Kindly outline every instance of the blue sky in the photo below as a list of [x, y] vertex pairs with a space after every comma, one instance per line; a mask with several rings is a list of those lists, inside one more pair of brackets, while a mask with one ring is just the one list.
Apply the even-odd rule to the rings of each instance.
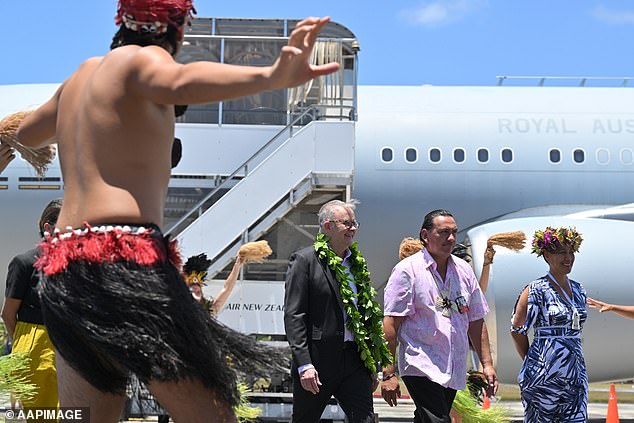
[[[497, 75], [524, 75], [625, 77], [634, 75], [634, 2], [630, 0], [403, 0], [389, 1], [327, 0], [298, 2], [274, 0], [242, 1], [198, 0], [195, 4], [201, 17], [299, 18], [311, 15], [328, 16], [354, 31], [360, 42], [360, 83], [366, 85], [495, 85]], [[113, 18], [116, 7], [115, 0], [28, 0], [23, 2], [3, 1], [1, 84], [61, 82], [86, 58], [106, 53], [115, 28]]]

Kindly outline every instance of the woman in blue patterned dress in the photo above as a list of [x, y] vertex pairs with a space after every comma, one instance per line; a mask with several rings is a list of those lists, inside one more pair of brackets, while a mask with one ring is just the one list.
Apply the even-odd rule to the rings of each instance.
[[[581, 342], [582, 327], [587, 317], [585, 289], [578, 282], [568, 279], [567, 275], [571, 272], [582, 238], [574, 228], [547, 228], [543, 231], [536, 231], [531, 252], [543, 257], [549, 266], [548, 274], [532, 282], [523, 290], [514, 308], [511, 332], [517, 351], [524, 361], [518, 376], [524, 410], [524, 422], [529, 423], [562, 422], [574, 423], [587, 421], [588, 382]], [[528, 330], [534, 327], [534, 339], [529, 346]]]

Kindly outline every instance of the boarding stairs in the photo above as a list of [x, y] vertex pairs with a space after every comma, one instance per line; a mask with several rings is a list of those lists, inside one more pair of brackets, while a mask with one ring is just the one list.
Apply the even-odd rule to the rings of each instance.
[[204, 252], [213, 261], [208, 273], [211, 279], [230, 263], [244, 243], [257, 240], [279, 222], [303, 200], [321, 190], [343, 190], [349, 195], [352, 186], [354, 165], [354, 122], [347, 120], [328, 120], [320, 119], [318, 106], [313, 106], [300, 113], [285, 127], [204, 197], [166, 232], [179, 241], [183, 257]]

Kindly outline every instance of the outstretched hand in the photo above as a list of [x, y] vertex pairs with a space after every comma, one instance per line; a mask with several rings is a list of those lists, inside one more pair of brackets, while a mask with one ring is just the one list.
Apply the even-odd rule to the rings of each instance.
[[318, 34], [331, 19], [328, 17], [320, 18], [313, 17], [302, 20], [298, 23], [289, 38], [288, 44], [281, 49], [280, 55], [272, 67], [271, 78], [272, 89], [298, 86], [316, 77], [329, 74], [338, 70], [340, 66], [338, 63], [330, 63], [322, 65], [311, 65], [309, 62]]
[[587, 304], [592, 308], [596, 309], [600, 312], [602, 312], [611, 311], [613, 306], [610, 304], [597, 300], [588, 297], [587, 300]]

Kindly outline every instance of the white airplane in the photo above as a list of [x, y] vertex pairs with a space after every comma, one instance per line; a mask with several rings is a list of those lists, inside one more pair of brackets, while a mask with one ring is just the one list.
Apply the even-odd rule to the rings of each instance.
[[[535, 230], [547, 226], [576, 226], [585, 239], [570, 277], [583, 283], [589, 295], [610, 302], [634, 304], [634, 256], [627, 240], [634, 238], [633, 186], [634, 182], [634, 90], [624, 87], [493, 86], [489, 87], [381, 86], [356, 86], [356, 39], [346, 28], [334, 23], [330, 31], [344, 41], [344, 68], [339, 83], [342, 91], [309, 110], [321, 114], [285, 128], [299, 113], [287, 113], [287, 93], [273, 93], [215, 106], [192, 107], [177, 125], [176, 135], [183, 141], [183, 157], [170, 179], [165, 227], [180, 239], [185, 256], [205, 250], [215, 261], [210, 274], [220, 277], [241, 242], [259, 238], [267, 239], [277, 255], [273, 261], [247, 268], [243, 278], [252, 286], [269, 282], [254, 293], [238, 288], [221, 317], [245, 331], [283, 335], [280, 289], [289, 253], [311, 243], [317, 228], [315, 213], [320, 204], [332, 198], [358, 199], [357, 218], [362, 224], [356, 237], [370, 267], [374, 283], [380, 291], [398, 257], [398, 246], [403, 236], [417, 236], [424, 214], [441, 207], [452, 211], [461, 230], [459, 237], [470, 245], [474, 268], [478, 276], [487, 238], [498, 232], [521, 230], [530, 238]], [[63, 185], [57, 161], [43, 179], [37, 178], [31, 168], [18, 157], [0, 176], [0, 279], [4, 280], [9, 259], [37, 242], [36, 220], [47, 201], [62, 195]], [[512, 383], [521, 365], [508, 332], [512, 307], [525, 284], [547, 272], [546, 264], [525, 250], [518, 253], [500, 250], [494, 260], [487, 298], [492, 309], [488, 319], [500, 379]], [[613, 315], [590, 312], [584, 332], [584, 351], [592, 381], [634, 378], [634, 338], [628, 335], [634, 322]], [[40, 104], [51, 96], [58, 84], [0, 86], [0, 116]], [[186, 56], [197, 57], [197, 48], [213, 53], [216, 41], [226, 54], [234, 42], [243, 42], [244, 38], [214, 33], [210, 36], [196, 33], [207, 22], [202, 18], [189, 35]], [[241, 19], [230, 28], [260, 24]], [[280, 38], [271, 36], [272, 52], [277, 51]], [[215, 20], [215, 32], [223, 29], [224, 20]], [[331, 88], [328, 82], [316, 88], [323, 93]]]

